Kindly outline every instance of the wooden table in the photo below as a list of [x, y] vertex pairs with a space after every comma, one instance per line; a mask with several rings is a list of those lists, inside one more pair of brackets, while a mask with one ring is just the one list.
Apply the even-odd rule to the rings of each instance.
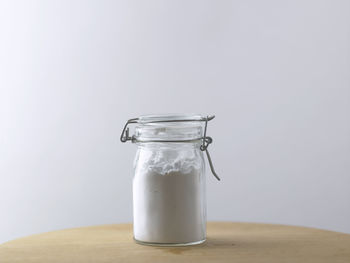
[[15, 262], [37, 263], [64, 262], [86, 263], [113, 262], [202, 262], [273, 262], [333, 262], [339, 262], [350, 263], [350, 235], [329, 231], [300, 227], [278, 225], [245, 223], [216, 222], [208, 224], [208, 237], [205, 243], [197, 246], [185, 247], [155, 247], [139, 245], [132, 240], [132, 224], [107, 225], [70, 229], [35, 235], [8, 242], [0, 245], [0, 263]]

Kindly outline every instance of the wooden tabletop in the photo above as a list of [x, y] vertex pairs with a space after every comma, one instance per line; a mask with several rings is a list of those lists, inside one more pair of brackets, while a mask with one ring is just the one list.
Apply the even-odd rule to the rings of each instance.
[[34, 263], [66, 262], [85, 263], [92, 262], [96, 263], [103, 262], [199, 262], [294, 262], [339, 262], [350, 263], [350, 235], [329, 231], [300, 227], [277, 225], [244, 223], [214, 222], [208, 224], [208, 238], [204, 244], [188, 247], [153, 247], [136, 244], [132, 238], [132, 224], [107, 225], [70, 229], [30, 236], [5, 243], [0, 246], [0, 263], [18, 262]]

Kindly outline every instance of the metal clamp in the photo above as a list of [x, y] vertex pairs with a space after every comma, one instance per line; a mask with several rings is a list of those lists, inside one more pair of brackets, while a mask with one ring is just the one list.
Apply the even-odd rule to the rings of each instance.
[[220, 179], [216, 172], [215, 171], [211, 158], [211, 157], [207, 148], [213, 141], [214, 140], [210, 137], [206, 135], [207, 129], [207, 124], [209, 120], [210, 120], [214, 118], [216, 116], [212, 116], [212, 117], [213, 118], [209, 119], [209, 117], [208, 115], [205, 121], [204, 131], [204, 135], [202, 141], [202, 145], [200, 146], [200, 150], [203, 151], [205, 151], [207, 156], [210, 168], [212, 173], [216, 178], [216, 179], [220, 181]]
[[[219, 177], [216, 173], [209, 153], [207, 147], [213, 142], [212, 138], [206, 135], [207, 131], [207, 127], [208, 121], [209, 121], [215, 118], [215, 116], [213, 115], [209, 116], [201, 118], [202, 119], [197, 119], [163, 120], [159, 120], [150, 122], [148, 123], [170, 122], [184, 122], [203, 121], [205, 122], [204, 129], [203, 137], [196, 139], [198, 140], [202, 140], [202, 145], [201, 143], [200, 149], [201, 151], [205, 151], [207, 156], [210, 168], [212, 173], [216, 178], [216, 179], [220, 181]], [[128, 125], [131, 124], [138, 123], [139, 119], [140, 118], [133, 118], [128, 120], [126, 124], [125, 124], [120, 137], [120, 141], [124, 143], [130, 140], [131, 142], [137, 141], [134, 136], [129, 137], [129, 129]], [[162, 141], [156, 140], [147, 140], [148, 143], [149, 142], [188, 142], [188, 140], [160, 140]], [[142, 141], [142, 142], [146, 142], [147, 141]], [[192, 141], [194, 140], [189, 140]]]
[[133, 137], [130, 137], [129, 134], [129, 128], [127, 126], [132, 123], [136, 123], [138, 122], [138, 118], [132, 118], [134, 119], [129, 119], [125, 125], [122, 131], [122, 133], [120, 137], [121, 142], [125, 143], [126, 142], [133, 139]]

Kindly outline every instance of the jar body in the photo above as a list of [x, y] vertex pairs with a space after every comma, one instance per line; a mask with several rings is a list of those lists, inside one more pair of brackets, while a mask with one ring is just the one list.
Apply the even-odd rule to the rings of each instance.
[[134, 163], [135, 173], [133, 180], [133, 198], [134, 238], [137, 242], [158, 245], [185, 245], [198, 244], [204, 242], [206, 238], [206, 201], [205, 168], [202, 151], [199, 149], [200, 141], [187, 143], [139, 143], [137, 152]]

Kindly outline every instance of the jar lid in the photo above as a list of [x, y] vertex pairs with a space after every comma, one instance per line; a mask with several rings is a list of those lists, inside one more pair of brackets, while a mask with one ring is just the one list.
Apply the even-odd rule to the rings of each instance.
[[[159, 115], [145, 115], [128, 120], [124, 128], [120, 139], [123, 142], [130, 140], [133, 142], [182, 142], [203, 139], [202, 134], [202, 122], [205, 122], [204, 136], [205, 136], [206, 130], [207, 122], [213, 119], [216, 116], [203, 116], [199, 114], [161, 114]], [[127, 128], [128, 124], [132, 124], [132, 123], [136, 124], [135, 133], [131, 138], [129, 135], [129, 128]]]
[[[163, 114], [159, 115], [144, 115], [137, 118], [137, 123], [150, 123], [169, 122], [169, 123], [176, 122], [190, 122], [205, 121], [208, 117], [208, 116], [204, 116], [197, 114]], [[211, 120], [215, 116], [209, 116]]]

